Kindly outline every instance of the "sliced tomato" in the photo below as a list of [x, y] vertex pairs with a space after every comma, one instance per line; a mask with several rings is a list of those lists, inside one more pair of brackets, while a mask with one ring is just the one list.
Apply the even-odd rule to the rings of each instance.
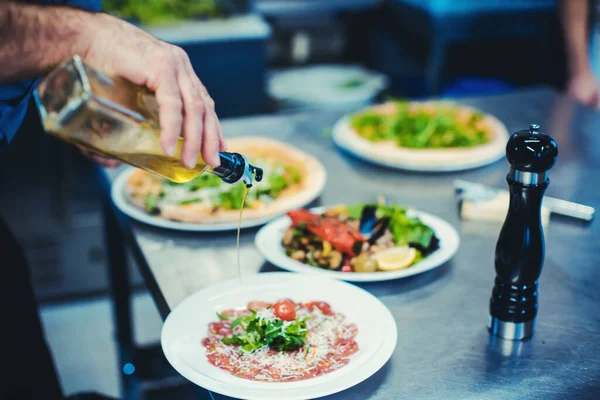
[[284, 300], [278, 302], [273, 305], [273, 311], [276, 317], [284, 321], [293, 321], [296, 317], [296, 312], [294, 304], [288, 300]]
[[353, 230], [352, 228], [336, 217], [314, 214], [306, 210], [291, 211], [287, 214], [290, 218], [294, 226], [305, 225], [308, 231], [321, 238], [327, 241], [337, 250], [345, 254], [352, 256], [356, 256], [362, 249], [364, 238], [360, 233]]

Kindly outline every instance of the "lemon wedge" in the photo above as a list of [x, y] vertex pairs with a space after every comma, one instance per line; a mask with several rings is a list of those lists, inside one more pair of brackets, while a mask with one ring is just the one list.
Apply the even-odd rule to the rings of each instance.
[[375, 258], [377, 262], [379, 270], [385, 271], [389, 271], [403, 269], [409, 267], [416, 257], [416, 251], [413, 247], [405, 246], [403, 247], [396, 247], [385, 250], [375, 254]]

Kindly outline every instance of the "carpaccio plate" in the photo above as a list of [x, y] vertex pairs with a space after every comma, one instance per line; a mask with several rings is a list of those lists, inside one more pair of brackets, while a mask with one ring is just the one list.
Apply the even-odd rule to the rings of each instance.
[[[321, 301], [302, 303], [295, 302], [291, 299], [283, 299], [274, 304], [258, 301], [250, 301], [246, 308], [225, 310], [219, 313], [219, 320], [212, 322], [207, 329], [207, 337], [201, 341], [207, 352], [207, 358], [211, 364], [236, 376], [257, 381], [274, 382], [288, 382], [314, 378], [342, 368], [350, 362], [351, 358], [359, 349], [355, 338], [358, 332], [356, 324], [349, 322], [344, 315], [332, 309], [328, 303]], [[241, 323], [232, 328], [236, 320], [245, 317], [251, 318], [265, 325], [273, 332], [280, 332], [286, 328], [286, 324], [292, 325], [300, 321], [306, 324], [305, 331], [306, 336], [304, 345], [293, 351], [280, 351], [266, 346], [250, 352], [240, 350], [240, 346], [235, 344], [224, 344], [222, 339], [229, 339], [237, 335], [246, 335]], [[286, 321], [279, 320], [280, 327], [273, 325], [278, 319], [277, 311], [278, 305], [287, 303], [293, 308], [294, 319]]]
[[[378, 299], [363, 289], [340, 281], [307, 274], [277, 272], [253, 275], [223, 282], [199, 291], [185, 300], [173, 310], [163, 325], [161, 344], [167, 359], [178, 372], [193, 383], [212, 391], [228, 396], [247, 399], [312, 399], [339, 392], [360, 383], [378, 371], [391, 357], [397, 341], [397, 328], [392, 314]], [[264, 382], [234, 376], [229, 372], [216, 367], [210, 363], [206, 347], [202, 343], [208, 333], [209, 325], [217, 320], [216, 313], [230, 309], [243, 308], [251, 301], [258, 300], [273, 302], [286, 297], [297, 302], [323, 301], [328, 303], [335, 312], [344, 315], [347, 322], [356, 326], [357, 330], [355, 338], [358, 350], [343, 367], [319, 376], [288, 382]]]

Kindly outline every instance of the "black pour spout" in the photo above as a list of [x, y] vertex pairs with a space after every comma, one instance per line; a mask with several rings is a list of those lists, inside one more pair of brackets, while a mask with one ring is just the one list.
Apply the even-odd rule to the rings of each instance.
[[558, 147], [553, 138], [541, 132], [538, 125], [532, 124], [529, 130], [524, 130], [514, 133], [509, 140], [506, 149], [506, 156], [511, 166], [507, 179], [510, 192], [510, 203], [506, 219], [500, 233], [496, 247], [495, 256], [496, 279], [490, 302], [490, 315], [488, 327], [492, 334], [510, 340], [521, 340], [533, 336], [538, 305], [538, 280], [542, 270], [544, 258], [544, 238], [541, 220], [541, 209], [543, 195], [549, 184], [547, 171], [555, 164], [558, 156]]
[[250, 164], [244, 156], [238, 153], [220, 152], [219, 155], [221, 163], [219, 167], [214, 168], [211, 172], [221, 178], [224, 182], [232, 184], [242, 182], [248, 187], [252, 187], [253, 181], [260, 182], [263, 177], [263, 170]]

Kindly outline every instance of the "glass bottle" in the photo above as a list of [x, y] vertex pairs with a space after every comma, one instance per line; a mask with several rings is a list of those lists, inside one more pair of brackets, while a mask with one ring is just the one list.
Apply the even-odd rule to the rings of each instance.
[[262, 178], [262, 170], [251, 165], [245, 157], [237, 153], [219, 152], [221, 165], [213, 169], [199, 156], [196, 166], [190, 170], [180, 161], [183, 138], [179, 138], [175, 154], [171, 157], [164, 153], [159, 143], [160, 129], [157, 104], [154, 93], [145, 88], [119, 77], [110, 77], [84, 64], [79, 56], [75, 56], [60, 65], [38, 83], [34, 91], [34, 96], [45, 131], [67, 142], [78, 145], [101, 155], [113, 158], [179, 183], [187, 182], [204, 172], [213, 173], [228, 183], [244, 182], [248, 186], [252, 186], [253, 178], [260, 182]]

